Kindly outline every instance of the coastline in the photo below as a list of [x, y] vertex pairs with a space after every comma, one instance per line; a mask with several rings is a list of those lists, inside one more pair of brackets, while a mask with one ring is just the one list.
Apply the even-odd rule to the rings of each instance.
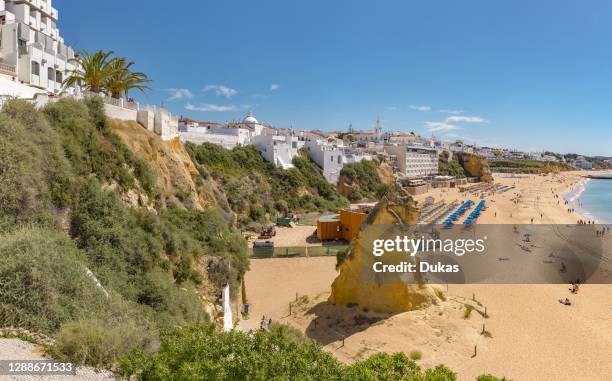
[[[571, 206], [575, 209], [577, 213], [583, 216], [585, 220], [590, 220], [595, 222], [595, 224], [611, 224], [612, 222], [609, 218], [601, 217], [593, 207], [584, 206], [580, 199], [583, 194], [588, 190], [590, 185], [594, 184], [592, 178], [582, 178], [582, 180], [576, 185], [569, 189], [567, 193], [564, 194], [564, 198], [568, 200]], [[603, 175], [612, 176], [612, 173], [604, 171], [592, 173], [595, 175]]]
[[596, 225], [600, 223], [600, 218], [595, 216], [592, 212], [586, 209], [581, 205], [580, 201], [580, 197], [586, 190], [591, 179], [587, 178], [583, 178], [579, 183], [571, 187], [562, 197], [567, 200], [569, 204], [575, 211], [578, 215], [582, 216], [582, 219], [586, 221], [594, 221]]

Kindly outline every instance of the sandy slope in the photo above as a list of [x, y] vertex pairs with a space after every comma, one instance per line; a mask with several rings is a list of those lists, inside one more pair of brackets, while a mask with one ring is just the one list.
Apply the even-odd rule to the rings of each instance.
[[[324, 344], [326, 349], [342, 360], [350, 362], [378, 351], [394, 352], [419, 350], [424, 354], [419, 364], [428, 367], [442, 362], [458, 372], [461, 380], [473, 380], [477, 375], [487, 372], [517, 380], [612, 380], [612, 285], [584, 285], [578, 295], [571, 295], [566, 285], [450, 285], [448, 293], [448, 301], [424, 311], [409, 312], [392, 316], [383, 316], [329, 305], [326, 301], [335, 274], [335, 258], [295, 258], [281, 259], [253, 260], [246, 278], [247, 294], [252, 310], [252, 320], [241, 324], [245, 328], [257, 328], [262, 315], [290, 323]], [[500, 178], [497, 182], [517, 185], [514, 191], [487, 197], [488, 208], [478, 223], [531, 223], [531, 218], [537, 223], [576, 223], [580, 215], [568, 213], [563, 201], [563, 193], [580, 180], [579, 173], [566, 173], [561, 175], [533, 176], [523, 179]], [[432, 195], [450, 200], [467, 198], [456, 190], [438, 190], [417, 199]], [[468, 320], [463, 318], [464, 303], [474, 305], [480, 312], [485, 306], [490, 317], [486, 319], [475, 311]], [[288, 303], [295, 300], [296, 294], [309, 296], [307, 304], [301, 300], [288, 317]], [[573, 305], [569, 307], [559, 304], [557, 300], [562, 297], [571, 297]], [[493, 337], [487, 338], [480, 334], [483, 322]], [[474, 294], [480, 305], [471, 301]], [[518, 196], [518, 205], [511, 200]], [[475, 344], [478, 356], [473, 357]]]

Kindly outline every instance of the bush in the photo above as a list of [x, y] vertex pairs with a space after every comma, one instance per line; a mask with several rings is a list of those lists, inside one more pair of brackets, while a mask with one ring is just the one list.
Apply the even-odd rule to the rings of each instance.
[[477, 378], [477, 381], [510, 381], [510, 380], [504, 377], [500, 378], [498, 378], [489, 374], [485, 374], [480, 376]]
[[409, 355], [410, 359], [416, 361], [422, 359], [422, 352], [418, 351], [411, 351]]
[[341, 169], [339, 181], [346, 183], [352, 190], [348, 197], [351, 202], [357, 202], [366, 199], [370, 200], [374, 199], [378, 199], [386, 193], [388, 186], [382, 182], [375, 163], [370, 160], [363, 160], [356, 163], [347, 164]]
[[211, 325], [166, 329], [161, 335], [161, 346], [157, 352], [149, 354], [139, 350], [122, 361], [121, 366], [126, 371], [126, 375], [139, 374], [141, 380], [187, 381], [192, 380], [259, 380], [286, 379], [339, 380], [342, 365], [329, 354], [324, 351], [316, 344], [309, 340], [300, 341], [289, 337], [294, 336], [283, 329], [277, 328], [268, 333], [262, 331], [247, 333], [236, 331], [225, 333], [221, 332]]
[[0, 324], [19, 326], [49, 334], [57, 331], [62, 324], [103, 310], [105, 299], [103, 292], [95, 286], [94, 281], [86, 275], [86, 263], [84, 255], [62, 234], [47, 229], [31, 228], [22, 228], [12, 233], [0, 235], [0, 305]]
[[101, 367], [114, 363], [118, 357], [141, 347], [146, 347], [152, 339], [150, 331], [142, 323], [129, 319], [123, 320], [112, 325], [96, 319], [97, 320], [84, 320], [68, 323], [62, 327], [56, 338], [55, 346], [51, 350], [52, 354], [60, 361], [69, 361]]

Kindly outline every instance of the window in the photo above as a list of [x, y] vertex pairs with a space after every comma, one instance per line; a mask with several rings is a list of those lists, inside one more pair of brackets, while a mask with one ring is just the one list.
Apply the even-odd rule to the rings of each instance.
[[335, 161], [333, 159], [335, 158], [332, 156], [330, 156], [331, 162]]
[[56, 82], [61, 83], [63, 83], [63, 73], [61, 71], [57, 71], [56, 74]]
[[40, 65], [38, 62], [34, 61], [32, 61], [31, 68], [32, 74], [35, 75], [40, 75]]

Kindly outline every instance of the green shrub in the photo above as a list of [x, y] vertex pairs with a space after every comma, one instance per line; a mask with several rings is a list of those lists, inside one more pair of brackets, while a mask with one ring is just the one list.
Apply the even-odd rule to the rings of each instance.
[[93, 320], [82, 320], [65, 324], [56, 337], [56, 342], [51, 351], [56, 358], [61, 361], [70, 361], [97, 366], [105, 366], [116, 361], [118, 357], [139, 348], [147, 347], [152, 339], [151, 334], [143, 324], [130, 319], [123, 320], [112, 325], [99, 319]]
[[105, 299], [103, 292], [95, 286], [94, 281], [86, 275], [86, 259], [70, 240], [61, 234], [47, 229], [31, 228], [22, 228], [17, 231], [0, 236], [0, 306], [0, 324], [19, 326], [40, 331], [48, 334], [56, 331], [64, 323], [102, 310]]
[[220, 200], [222, 204], [226, 202], [229, 209], [236, 213], [240, 225], [245, 226], [252, 222], [265, 223], [266, 212], [272, 215], [288, 212], [300, 213], [305, 212], [335, 211], [348, 205], [348, 201], [338, 193], [334, 186], [326, 181], [320, 168], [310, 161], [307, 152], [303, 150], [293, 160], [294, 168], [283, 170], [266, 161], [255, 146], [238, 147], [228, 150], [214, 144], [207, 143], [196, 145], [188, 143], [186, 147], [193, 161], [197, 163], [200, 174], [210, 174], [221, 186], [226, 196], [226, 200]]
[[422, 359], [422, 352], [418, 351], [411, 351], [409, 354], [410, 359], [416, 361]]
[[470, 306], [471, 305], [466, 305], [464, 311], [464, 319], [469, 319], [471, 316], [472, 310], [473, 312], [474, 307]]
[[359, 162], [344, 165], [340, 173], [340, 180], [350, 186], [353, 190], [348, 197], [351, 202], [357, 202], [366, 199], [378, 199], [386, 193], [388, 186], [383, 183], [374, 162], [370, 160], [364, 160]]
[[505, 377], [499, 378], [496, 377], [489, 374], [485, 374], [480, 376], [477, 378], [477, 381], [511, 381]]

